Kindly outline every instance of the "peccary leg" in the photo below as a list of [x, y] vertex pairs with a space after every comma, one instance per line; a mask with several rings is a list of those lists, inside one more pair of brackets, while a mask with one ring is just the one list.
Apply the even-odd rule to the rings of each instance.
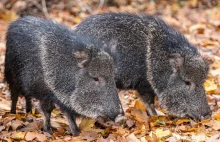
[[75, 121], [76, 117], [74, 113], [69, 111], [65, 109], [62, 110], [68, 121], [70, 129], [73, 135], [74, 136], [80, 135], [79, 134], [79, 130], [77, 126]]
[[16, 107], [18, 99], [19, 93], [19, 91], [18, 93], [14, 87], [9, 88], [11, 89], [10, 93], [11, 91], [11, 101], [12, 99], [11, 106], [11, 113], [16, 114]]
[[52, 134], [52, 132], [50, 126], [50, 119], [52, 110], [56, 107], [54, 105], [51, 101], [47, 100], [48, 101], [43, 100], [45, 101], [40, 101], [41, 110], [42, 110], [44, 118], [44, 124], [43, 128], [44, 126], [44, 131], [50, 133], [48, 134]]
[[157, 115], [154, 105], [154, 100], [155, 94], [150, 85], [150, 84], [145, 83], [148, 81], [141, 81], [145, 84], [141, 84], [141, 82], [137, 87], [137, 91], [138, 91], [141, 98], [144, 103], [146, 109], [149, 116], [152, 116]]
[[26, 101], [26, 113], [27, 113], [31, 112], [32, 108], [31, 98], [29, 97], [25, 97]]

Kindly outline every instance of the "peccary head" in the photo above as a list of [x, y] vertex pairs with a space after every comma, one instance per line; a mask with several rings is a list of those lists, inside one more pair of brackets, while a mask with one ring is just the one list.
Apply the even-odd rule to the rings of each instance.
[[206, 96], [203, 85], [207, 75], [208, 71], [208, 66], [207, 64], [201, 57], [197, 56], [190, 56], [190, 55], [183, 57], [179, 54], [173, 54], [170, 58], [170, 64], [172, 68], [173, 72], [170, 76], [168, 80], [166, 89], [164, 89], [160, 95], [160, 101], [162, 106], [167, 109], [170, 113], [170, 114], [181, 117], [189, 117], [197, 120], [201, 120], [208, 117], [210, 114], [210, 109], [208, 105], [206, 100]]
[[156, 92], [161, 106], [165, 109], [172, 115], [180, 117], [190, 117], [194, 119], [199, 120], [206, 118], [210, 115], [210, 109], [207, 102], [203, 84], [206, 78], [209, 69], [207, 61], [201, 57], [196, 47], [190, 44], [186, 38], [177, 31], [164, 23], [162, 20], [155, 18], [152, 23], [149, 24], [149, 29], [151, 33], [148, 40], [149, 46], [147, 53], [147, 59], [148, 69], [147, 74], [152, 86]]
[[109, 118], [113, 120], [118, 116], [123, 115], [123, 111], [117, 92], [116, 85], [114, 79], [115, 76], [113, 59], [105, 52], [100, 50], [101, 43], [97, 42], [93, 39], [85, 36], [76, 36], [74, 33], [70, 32], [71, 36], [56, 38], [51, 38], [44, 42], [44, 46], [41, 47], [41, 54], [42, 62], [44, 73], [44, 79], [47, 85], [52, 91], [57, 99], [63, 104], [80, 115], [92, 118], [101, 118], [105, 117]]
[[117, 93], [116, 86], [114, 79], [114, 75], [115, 75], [113, 59], [110, 55], [105, 52], [95, 48], [91, 46], [88, 50], [83, 49], [83, 50], [74, 51], [73, 55], [77, 59], [79, 70], [75, 78], [76, 82], [75, 90], [70, 99], [73, 108], [75, 108], [76, 112], [85, 116], [97, 119], [101, 118], [99, 117], [109, 118], [114, 121], [119, 116], [123, 115], [123, 110]]

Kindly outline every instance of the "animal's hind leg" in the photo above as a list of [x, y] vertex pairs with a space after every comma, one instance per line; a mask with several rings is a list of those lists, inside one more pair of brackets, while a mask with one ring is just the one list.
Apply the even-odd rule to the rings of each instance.
[[52, 132], [50, 126], [51, 126], [50, 123], [50, 119], [52, 110], [55, 108], [54, 103], [53, 105], [52, 101], [46, 100], [46, 99], [44, 100], [40, 100], [40, 106], [43, 113], [44, 118], [44, 122], [43, 127], [44, 131], [49, 133], [52, 134]]
[[62, 110], [62, 111], [66, 117], [69, 123], [69, 126], [71, 131], [73, 135], [74, 136], [80, 135], [79, 134], [79, 128], [77, 126], [76, 121], [75, 123], [76, 117], [76, 116], [74, 112], [70, 111], [69, 110], [65, 108], [61, 108]]

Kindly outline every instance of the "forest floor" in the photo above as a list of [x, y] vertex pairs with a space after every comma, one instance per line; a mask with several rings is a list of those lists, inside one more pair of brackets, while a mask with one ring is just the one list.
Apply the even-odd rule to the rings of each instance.
[[[0, 91], [0, 141], [71, 141], [78, 142], [87, 141], [110, 142], [146, 142], [169, 141], [173, 142], [178, 141], [202, 141], [213, 142], [220, 141], [220, 4], [212, 5], [210, 3], [205, 4], [198, 0], [179, 2], [163, 2], [155, 3], [154, 1], [148, 2], [142, 0], [136, 1], [132, 0], [116, 1], [116, 3], [100, 4], [97, 2], [92, 3], [87, 0], [82, 0], [83, 4], [76, 1], [69, 1], [73, 3], [68, 3], [61, 1], [56, 3], [50, 2], [45, 8], [39, 4], [29, 4], [25, 1], [19, 1], [14, 4], [8, 3], [0, 2]], [[25, 114], [25, 103], [24, 98], [19, 98], [17, 109], [17, 114], [10, 114], [10, 93], [7, 84], [3, 81], [4, 77], [3, 73], [4, 69], [5, 47], [5, 36], [9, 23], [22, 15], [32, 15], [50, 18], [73, 28], [77, 24], [90, 15], [96, 13], [111, 12], [117, 12], [144, 13], [160, 15], [166, 22], [174, 27], [183, 33], [189, 41], [198, 47], [202, 55], [206, 56], [212, 60], [209, 74], [204, 85], [207, 95], [207, 99], [212, 112], [212, 118], [198, 122], [188, 119], [169, 118], [163, 110], [156, 104], [159, 116], [149, 118], [144, 107], [137, 94], [134, 90], [120, 90], [119, 94], [127, 119], [123, 125], [116, 125], [110, 122], [108, 126], [104, 127], [96, 124], [94, 120], [83, 118], [76, 119], [81, 131], [80, 135], [76, 137], [71, 136], [67, 120], [57, 107], [52, 113], [52, 126], [53, 134], [51, 135], [42, 131], [42, 124], [43, 122], [38, 105], [38, 101], [33, 100], [34, 108], [30, 114]], [[85, 3], [89, 4], [89, 8], [85, 8]]]

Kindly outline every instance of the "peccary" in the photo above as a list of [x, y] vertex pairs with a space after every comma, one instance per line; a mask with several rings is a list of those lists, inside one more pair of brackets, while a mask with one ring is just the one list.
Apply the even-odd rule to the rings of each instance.
[[66, 116], [69, 122], [70, 128], [73, 134], [76, 135], [80, 132], [75, 122], [75, 117], [79, 115], [96, 119], [110, 118], [112, 120], [118, 119], [124, 114], [117, 92], [116, 85], [114, 79], [114, 63], [112, 57], [107, 53], [101, 50], [100, 46], [104, 46], [96, 40], [92, 38], [77, 34], [61, 24], [56, 24], [50, 21], [28, 16], [17, 20], [10, 25], [8, 30], [6, 40], [5, 77], [11, 91], [12, 105], [12, 112], [16, 113], [16, 104], [19, 93], [28, 99], [33, 98], [40, 100], [40, 104], [44, 117], [44, 130], [50, 133], [52, 133], [50, 129], [50, 118], [51, 112], [54, 107], [54, 103], [59, 106]]
[[145, 104], [147, 111], [151, 116], [156, 114], [154, 106], [154, 97], [157, 96], [159, 100], [160, 105], [172, 115], [180, 117], [190, 117], [194, 119], [199, 120], [210, 115], [210, 109], [207, 102], [203, 84], [206, 78], [209, 69], [208, 62], [202, 58], [196, 47], [189, 43], [187, 39], [179, 32], [170, 26], [166, 24], [163, 20], [156, 16], [150, 15], [144, 15], [140, 16], [127, 13], [106, 13], [102, 14], [91, 16], [80, 23], [74, 30], [76, 32], [97, 38], [105, 43], [113, 39], [118, 42], [117, 47], [110, 47], [103, 49], [107, 52], [114, 58], [116, 69], [116, 87], [124, 89], [134, 89], [138, 91]]

